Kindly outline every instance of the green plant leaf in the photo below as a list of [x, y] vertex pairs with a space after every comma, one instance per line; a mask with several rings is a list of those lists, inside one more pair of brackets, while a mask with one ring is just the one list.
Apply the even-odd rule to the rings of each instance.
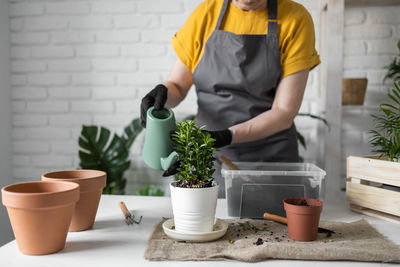
[[[389, 113], [389, 114], [393, 112], [394, 111], [389, 110], [391, 109], [395, 110], [399, 109], [394, 106], [390, 104], [381, 104], [381, 107], [386, 107], [390, 109], [387, 109]], [[390, 95], [389, 96], [390, 98]]]
[[328, 122], [325, 118], [321, 117], [320, 116], [309, 113], [299, 113], [296, 115], [300, 116], [304, 116], [319, 120], [323, 122], [328, 128], [328, 130], [330, 130], [330, 126]]
[[[395, 98], [396, 94], [394, 92], [395, 96], [391, 95], [393, 94], [388, 94], [389, 98], [391, 98], [395, 103], [400, 104], [400, 102], [397, 98], [396, 100], [396, 96]], [[395, 106], [394, 109], [397, 109]]]
[[179, 158], [179, 162], [178, 172], [175, 177], [178, 180], [188, 182], [190, 181], [199, 184], [203, 181], [212, 180], [212, 174], [214, 173], [213, 162], [215, 159], [212, 155], [216, 150], [213, 146], [214, 140], [208, 132], [202, 132], [203, 127], [199, 127], [196, 125], [196, 121], [188, 120], [189, 121], [183, 120], [177, 124], [177, 128], [174, 134], [172, 134], [173, 138], [174, 148], [178, 153]]
[[110, 160], [116, 156], [119, 153], [126, 149], [125, 144], [122, 139], [121, 137], [116, 134], [115, 133], [109, 145], [104, 152], [104, 157], [109, 159]]
[[131, 120], [131, 123], [124, 128], [124, 133], [122, 137], [122, 138], [128, 148], [130, 148], [136, 138], [140, 133], [143, 129], [142, 125], [141, 127], [140, 119], [138, 118]]
[[[130, 161], [128, 160], [129, 152], [123, 140], [116, 134], [114, 134], [110, 142], [111, 133], [107, 128], [95, 126], [84, 126], [82, 128], [81, 135], [78, 142], [80, 149], [78, 153], [80, 160], [79, 166], [84, 169], [93, 169], [102, 170], [107, 173], [107, 185], [104, 192], [114, 192], [123, 193], [123, 188], [126, 183], [124, 181], [122, 176], [124, 171], [128, 169], [130, 165]], [[112, 187], [111, 183], [115, 183]]]
[[380, 105], [380, 109], [378, 114], [372, 114], [371, 116], [373, 120], [374, 125], [374, 129], [370, 130], [371, 136], [369, 142], [372, 147], [372, 151], [378, 153], [382, 156], [394, 161], [398, 161], [398, 156], [400, 153], [400, 109], [399, 86], [394, 82], [395, 88], [391, 90], [392, 94], [391, 93], [387, 94], [388, 98], [395, 103], [384, 103]]
[[98, 169], [99, 162], [98, 161], [94, 155], [86, 153], [82, 151], [78, 151], [79, 157], [81, 161], [80, 166], [84, 169]]
[[[390, 78], [394, 80], [395, 82], [399, 80], [400, 80], [400, 60], [398, 60], [397, 61], [398, 57], [395, 57], [391, 63], [387, 66], [384, 67], [389, 70], [385, 76], [383, 81], [386, 81], [386, 79]], [[400, 39], [397, 43], [397, 46], [400, 53]]]
[[385, 104], [381, 104], [380, 107], [381, 111], [383, 111], [387, 116], [391, 114], [392, 112], [388, 109], [383, 108]]
[[299, 143], [303, 146], [304, 149], [307, 149], [305, 139], [303, 135], [299, 132], [297, 132], [297, 135]]
[[[325, 127], [326, 125], [329, 131], [330, 130], [330, 126], [328, 122], [325, 118], [309, 113], [299, 113], [296, 115], [301, 116], [303, 116], [313, 118], [311, 119], [316, 119], [324, 123]], [[297, 132], [297, 136], [298, 142], [302, 145], [304, 149], [307, 149], [307, 147], [305, 139], [303, 135], [299, 132]], [[304, 162], [304, 158], [301, 156], [299, 156], [299, 162]]]
[[[395, 81], [394, 83], [395, 89], [393, 90], [396, 90], [399, 94], [400, 92], [400, 82], [397, 84]], [[400, 66], [399, 68], [399, 73], [400, 71]]]
[[148, 186], [143, 187], [134, 193], [134, 195], [147, 196], [164, 196], [165, 192], [158, 187], [154, 185], [150, 185]]
[[[195, 115], [191, 114], [187, 116], [182, 120], [186, 121], [193, 120], [195, 119]], [[205, 127], [203, 126], [202, 126], [203, 128]]]

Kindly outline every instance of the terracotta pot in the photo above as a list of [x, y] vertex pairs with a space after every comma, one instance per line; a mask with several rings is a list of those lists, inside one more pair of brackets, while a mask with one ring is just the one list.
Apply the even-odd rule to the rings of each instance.
[[284, 200], [284, 206], [286, 213], [289, 235], [291, 239], [299, 241], [312, 241], [317, 238], [319, 221], [320, 219], [320, 214], [322, 210], [323, 202], [317, 199], [303, 198], [288, 198]]
[[343, 78], [342, 81], [342, 105], [363, 105], [366, 92], [367, 84], [368, 80], [365, 78]]
[[2, 188], [2, 204], [6, 206], [16, 241], [20, 251], [25, 254], [34, 255], [40, 255], [54, 253], [64, 248], [69, 225], [75, 208], [75, 205], [79, 198], [79, 185], [68, 182], [49, 182], [37, 181], [10, 185]]
[[74, 182], [80, 185], [80, 197], [75, 209], [69, 229], [70, 232], [82, 231], [92, 228], [94, 223], [102, 191], [106, 184], [106, 172], [95, 170], [65, 170], [63, 171], [59, 171], [47, 173], [42, 175], [42, 180], [47, 181], [67, 181]]

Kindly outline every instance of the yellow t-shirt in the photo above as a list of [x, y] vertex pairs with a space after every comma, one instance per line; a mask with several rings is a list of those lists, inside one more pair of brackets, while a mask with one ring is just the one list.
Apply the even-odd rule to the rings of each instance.
[[[312, 69], [321, 62], [315, 48], [315, 35], [313, 22], [311, 17], [307, 10], [300, 4], [290, 0], [278, 0], [278, 34], [281, 59], [282, 72], [282, 77], [298, 72], [305, 69]], [[215, 28], [221, 8], [224, 0], [205, 0], [191, 14], [184, 25], [172, 38], [172, 45], [179, 59], [193, 72], [203, 55], [205, 44], [208, 39]], [[237, 34], [267, 34], [268, 29], [267, 22], [267, 9], [252, 11], [242, 11], [230, 2], [221, 25], [220, 29]]]

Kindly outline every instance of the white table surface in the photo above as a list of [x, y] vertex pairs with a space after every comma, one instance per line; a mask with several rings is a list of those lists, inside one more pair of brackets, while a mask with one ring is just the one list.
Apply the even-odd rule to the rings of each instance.
[[[117, 196], [103, 195], [101, 200], [93, 230], [68, 234], [65, 248], [58, 253], [41, 256], [26, 256], [19, 251], [15, 240], [8, 243], [0, 248], [0, 266], [4, 267], [21, 266], [27, 267], [34, 266], [42, 267], [81, 266], [87, 267], [94, 266], [99, 267], [103, 266], [112, 267], [121, 266], [125, 267], [142, 266], [195, 266], [240, 266], [244, 265], [259, 266], [340, 266], [387, 266], [391, 264], [337, 261], [333, 262], [281, 260], [272, 260], [256, 263], [247, 263], [235, 261], [197, 262], [154, 262], [148, 261], [143, 258], [146, 242], [154, 226], [162, 217], [172, 217], [170, 198], [160, 197]], [[400, 244], [400, 225], [392, 223], [355, 213], [350, 211], [345, 203], [333, 204], [325, 203], [321, 219], [326, 220], [350, 222], [364, 217], [381, 232], [397, 244]], [[144, 215], [140, 225], [126, 225], [121, 211], [118, 206], [118, 201], [124, 201], [130, 210], [135, 210], [135, 215]], [[219, 198], [216, 213], [218, 218], [228, 218], [226, 210], [226, 201]]]

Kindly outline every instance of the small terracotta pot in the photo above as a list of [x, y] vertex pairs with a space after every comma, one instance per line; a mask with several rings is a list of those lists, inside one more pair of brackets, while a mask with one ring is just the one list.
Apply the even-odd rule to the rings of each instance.
[[284, 200], [284, 208], [286, 213], [289, 235], [291, 239], [299, 241], [312, 241], [317, 238], [319, 221], [320, 219], [320, 214], [322, 210], [323, 202], [317, 199], [305, 198], [288, 198]]
[[106, 172], [95, 170], [65, 170], [63, 171], [59, 171], [47, 173], [42, 175], [42, 181], [67, 181], [74, 182], [80, 185], [80, 197], [75, 209], [69, 229], [70, 232], [76, 232], [91, 229], [94, 223], [102, 191], [106, 184]]
[[2, 188], [2, 204], [6, 206], [16, 241], [20, 251], [25, 254], [34, 255], [40, 255], [54, 253], [64, 248], [68, 230], [75, 207], [75, 205], [79, 198], [79, 185], [68, 182], [49, 182], [37, 181], [10, 185]]

